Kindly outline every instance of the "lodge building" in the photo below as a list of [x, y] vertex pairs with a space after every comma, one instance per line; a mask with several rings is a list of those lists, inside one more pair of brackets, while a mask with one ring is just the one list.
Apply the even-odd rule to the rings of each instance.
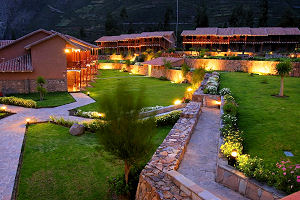
[[78, 91], [89, 84], [87, 83], [92, 80], [97, 71], [96, 61], [98, 53], [96, 45], [90, 44], [77, 38], [57, 32], [39, 29], [24, 36], [16, 40], [10, 40], [0, 41], [0, 93], [4, 94], [21, 93], [28, 93], [36, 91], [36, 78], [40, 76], [44, 77], [47, 82], [46, 86], [48, 91]]
[[100, 49], [102, 53], [107, 52], [117, 52], [115, 53], [127, 52], [140, 53], [146, 51], [147, 49], [151, 49], [155, 51], [166, 50], [170, 48], [174, 48], [176, 43], [176, 39], [175, 35], [173, 31], [163, 31], [161, 32], [143, 32], [139, 34], [125, 34], [117, 36], [104, 36], [95, 41]]
[[191, 48], [197, 49], [199, 48], [203, 48], [211, 50], [211, 51], [216, 50], [224, 52], [230, 51], [245, 52], [289, 52], [293, 51], [297, 48], [300, 48], [300, 30], [297, 28], [267, 27], [253, 28], [246, 27], [234, 28], [218, 28], [211, 27], [207, 28], [198, 28], [195, 30], [184, 30], [181, 35], [183, 38], [183, 46], [185, 50], [189, 50]]

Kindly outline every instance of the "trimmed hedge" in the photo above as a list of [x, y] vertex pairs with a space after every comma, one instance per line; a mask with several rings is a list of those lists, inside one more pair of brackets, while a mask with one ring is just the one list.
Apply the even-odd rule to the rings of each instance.
[[29, 100], [25, 99], [12, 96], [10, 97], [0, 97], [0, 102], [1, 104], [12, 105], [25, 107], [32, 108], [36, 108], [37, 104], [34, 100]]

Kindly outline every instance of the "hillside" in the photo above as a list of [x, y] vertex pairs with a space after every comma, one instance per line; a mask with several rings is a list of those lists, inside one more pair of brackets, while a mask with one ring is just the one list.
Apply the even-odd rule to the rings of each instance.
[[[164, 24], [164, 18], [166, 10], [170, 8], [173, 13], [170, 19], [170, 29], [174, 30], [176, 21], [176, 0], [153, 0], [149, 1], [139, 0], [45, 0], [0, 0], [0, 39], [9, 39], [23, 35], [31, 31], [39, 28], [52, 29], [77, 36], [87, 40], [92, 41], [105, 34], [105, 24], [107, 13], [112, 13], [113, 18], [119, 23], [118, 27], [126, 32], [130, 29], [135, 32], [157, 30]], [[232, 12], [232, 9], [237, 5], [243, 5], [243, 7], [252, 10], [254, 19], [254, 25], [257, 25], [258, 18], [260, 14], [260, 4], [261, 0], [207, 0], [181, 0], [179, 3], [179, 30], [186, 29], [192, 29], [194, 26], [194, 18], [197, 12], [197, 7], [204, 3], [207, 8], [207, 13], [210, 26], [225, 26]], [[290, 9], [300, 18], [300, 0], [269, 0], [269, 17], [268, 26], [276, 26], [279, 22], [284, 10]], [[121, 8], [126, 8], [128, 18], [121, 21], [120, 14]]]

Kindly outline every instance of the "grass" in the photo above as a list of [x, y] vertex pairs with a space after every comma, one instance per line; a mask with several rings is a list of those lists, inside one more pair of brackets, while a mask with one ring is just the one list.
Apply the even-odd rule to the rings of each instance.
[[234, 73], [221, 73], [221, 87], [229, 87], [231, 90], [239, 105], [239, 128], [244, 131], [245, 140], [244, 141], [245, 153], [262, 158], [268, 162], [276, 162], [282, 159], [287, 159], [283, 152], [284, 151], [290, 151], [296, 156], [287, 158], [300, 164], [300, 131], [299, 127], [300, 121], [300, 78], [289, 77], [285, 78], [285, 87], [284, 94], [290, 97], [286, 98], [279, 98], [270, 95], [278, 94], [280, 86], [280, 77], [276, 76], [261, 76], [257, 75], [251, 76], [246, 73]]
[[[48, 123], [30, 125], [26, 134], [26, 143], [24, 151], [23, 164], [20, 173], [20, 179], [17, 199], [40, 199], [38, 200], [49, 199], [57, 200], [66, 199], [74, 199], [72, 200], [82, 199], [86, 200], [91, 199], [109, 199], [108, 192], [107, 177], [116, 175], [123, 171], [123, 162], [119, 160], [108, 152], [104, 151], [102, 146], [98, 143], [96, 135], [92, 133], [87, 133], [78, 137], [70, 136], [68, 128]], [[171, 127], [163, 127], [158, 129], [158, 133], [153, 139], [154, 145], [151, 154], [145, 156], [145, 160], [149, 160], [155, 150], [170, 131]]]
[[[141, 86], [145, 86], [146, 106], [157, 106], [155, 105], [165, 106], [172, 105], [174, 100], [179, 98], [180, 100], [184, 96], [184, 92], [189, 85], [187, 84], [176, 84], [169, 81], [164, 81], [154, 78], [139, 76], [135, 75], [131, 75], [125, 72], [120, 72], [117, 70], [100, 70], [99, 80], [98, 78], [95, 83], [90, 83], [95, 87], [86, 89], [90, 92], [90, 96], [98, 102], [102, 97], [102, 95], [108, 95], [112, 93], [116, 87], [116, 84], [122, 80], [126, 80], [130, 84], [134, 91], [138, 91]], [[86, 111], [97, 111], [101, 112], [101, 105], [97, 103], [86, 105], [79, 109]]]
[[40, 101], [40, 98], [39, 93], [21, 94], [16, 94], [11, 96], [14, 96], [26, 99], [31, 99], [37, 102], [37, 106], [38, 108], [49, 107], [54, 107], [66, 104], [71, 103], [75, 101], [73, 97], [67, 92], [51, 92], [47, 93], [43, 101]]
[[0, 111], [0, 119], [2, 119], [13, 114], [13, 113], [8, 112], [4, 112]]

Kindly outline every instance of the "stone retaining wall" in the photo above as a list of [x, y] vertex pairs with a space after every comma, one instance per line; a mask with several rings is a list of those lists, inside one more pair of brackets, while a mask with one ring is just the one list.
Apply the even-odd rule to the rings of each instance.
[[141, 113], [141, 117], [145, 117], [152, 116], [164, 113], [166, 113], [171, 111], [180, 109], [185, 108], [187, 104], [183, 103], [178, 105], [173, 105], [165, 107], [164, 107], [160, 109], [155, 110]]
[[[37, 84], [36, 85], [36, 80], [0, 80], [0, 91], [1, 91], [6, 95], [10, 94], [23, 93], [29, 93], [36, 92], [36, 88]], [[47, 79], [46, 82], [45, 86], [48, 92], [63, 91], [67, 91], [67, 80], [65, 79]]]
[[[173, 170], [177, 170], [182, 159], [184, 155], [186, 148], [194, 129], [197, 123], [201, 110], [201, 103], [196, 102], [192, 102], [187, 105], [185, 111], [184, 111], [186, 115], [196, 117], [189, 118], [181, 117], [169, 133], [163, 142], [158, 148], [151, 159], [140, 174], [140, 177], [136, 195], [136, 199], [140, 200], [143, 199], [158, 199], [192, 199], [192, 196], [183, 188], [175, 184], [170, 176], [168, 172]], [[191, 115], [188, 115], [190, 111]]]

